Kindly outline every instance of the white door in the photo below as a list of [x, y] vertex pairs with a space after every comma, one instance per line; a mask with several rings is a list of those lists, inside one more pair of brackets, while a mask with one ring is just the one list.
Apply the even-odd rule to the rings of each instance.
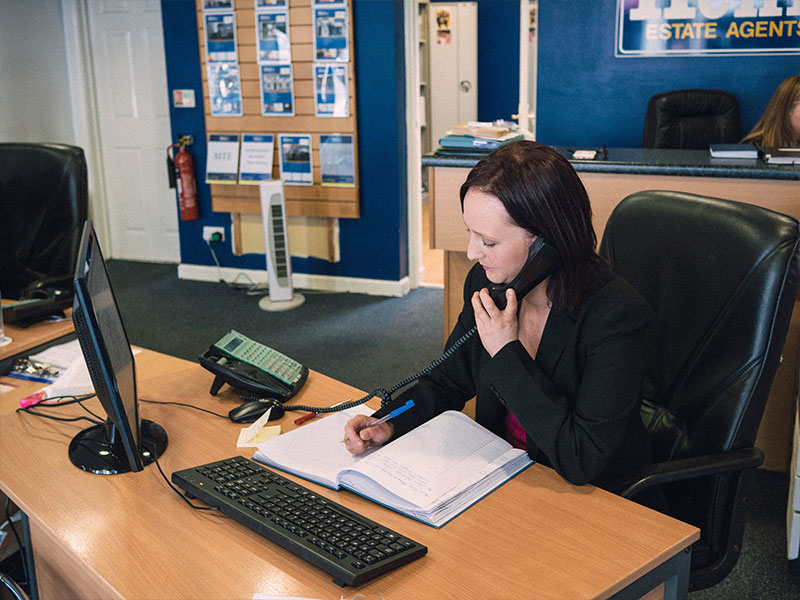
[[429, 29], [428, 42], [430, 62], [429, 66], [431, 146], [438, 147], [438, 142], [451, 128], [460, 123], [477, 120], [477, 5], [473, 2], [461, 2], [448, 4], [438, 3], [429, 3]]
[[160, 4], [159, 0], [89, 0], [88, 5], [91, 52], [94, 68], [104, 183], [111, 239], [102, 241], [107, 254], [115, 258], [178, 263], [180, 256], [175, 192], [167, 186], [166, 149], [170, 142], [170, 124]]

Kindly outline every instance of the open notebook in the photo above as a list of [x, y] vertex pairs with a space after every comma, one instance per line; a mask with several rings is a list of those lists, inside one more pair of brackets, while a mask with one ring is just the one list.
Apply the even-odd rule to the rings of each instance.
[[334, 489], [345, 488], [401, 513], [438, 528], [533, 463], [524, 451], [515, 448], [462, 413], [449, 410], [386, 445], [357, 456], [351, 455], [342, 442], [345, 422], [357, 414], [371, 414], [370, 409], [357, 407], [325, 417], [260, 444], [254, 456], [255, 460]]

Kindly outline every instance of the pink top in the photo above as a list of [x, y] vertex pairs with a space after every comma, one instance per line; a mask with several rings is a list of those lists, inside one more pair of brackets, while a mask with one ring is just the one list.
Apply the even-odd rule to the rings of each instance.
[[513, 447], [522, 449], [527, 451], [526, 433], [512, 412], [508, 412], [505, 419], [506, 431], [506, 439]]

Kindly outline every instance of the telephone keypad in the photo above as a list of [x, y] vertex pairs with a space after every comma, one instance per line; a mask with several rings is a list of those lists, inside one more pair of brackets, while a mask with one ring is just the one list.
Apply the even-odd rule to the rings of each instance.
[[224, 350], [235, 358], [252, 365], [270, 374], [289, 385], [293, 384], [300, 379], [303, 367], [300, 363], [273, 349], [252, 340], [233, 330], [215, 344], [219, 348]]

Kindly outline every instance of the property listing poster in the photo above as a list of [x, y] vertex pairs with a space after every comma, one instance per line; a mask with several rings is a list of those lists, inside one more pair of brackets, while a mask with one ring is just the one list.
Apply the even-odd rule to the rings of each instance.
[[234, 62], [238, 60], [236, 36], [235, 16], [233, 12], [205, 12], [204, 17], [204, 26], [206, 46], [207, 62]]
[[294, 89], [292, 64], [269, 64], [260, 66], [260, 80], [262, 96], [262, 116], [294, 116]]
[[355, 167], [353, 135], [347, 135], [333, 134], [320, 136], [320, 166], [321, 182], [322, 186], [346, 187], [355, 187]]
[[348, 36], [348, 22], [346, 6], [320, 6], [314, 5], [313, 10], [314, 50], [314, 60], [319, 61], [328, 61], [345, 62], [349, 61]]
[[240, 76], [238, 63], [218, 62], [207, 62], [207, 70], [210, 108], [212, 116], [242, 116], [242, 102]]
[[314, 63], [315, 113], [317, 117], [350, 117], [349, 104], [349, 93], [347, 77], [347, 65], [335, 63]]
[[280, 166], [281, 180], [287, 185], [313, 185], [313, 172], [311, 136], [306, 134], [279, 134]]
[[228, 12], [233, 10], [233, 0], [203, 0], [203, 11], [217, 11]]
[[256, 13], [257, 62], [261, 64], [268, 63], [291, 63], [291, 52], [289, 31], [289, 16], [288, 8]]

